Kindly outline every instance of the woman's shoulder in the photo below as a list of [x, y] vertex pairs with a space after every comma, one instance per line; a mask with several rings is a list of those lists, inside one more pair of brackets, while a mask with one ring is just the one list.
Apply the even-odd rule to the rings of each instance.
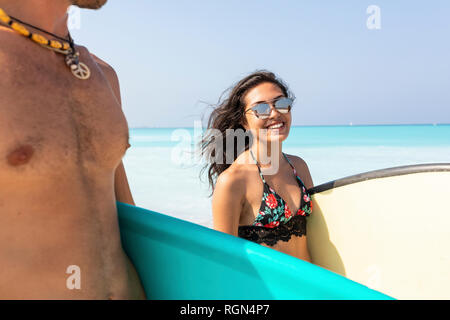
[[238, 190], [245, 191], [245, 187], [251, 175], [257, 173], [257, 167], [253, 164], [251, 164], [244, 160], [239, 156], [230, 166], [219, 175], [217, 179], [216, 186], [219, 185], [223, 187], [232, 188], [238, 188]]
[[224, 185], [235, 186], [242, 183], [243, 181], [243, 177], [242, 170], [234, 166], [230, 166], [219, 175], [217, 179], [216, 186], [220, 184], [220, 185]]
[[294, 155], [286, 154], [287, 157], [296, 170], [298, 175], [304, 183], [307, 189], [311, 189], [314, 185], [312, 179], [309, 168], [305, 160], [298, 156]]
[[236, 195], [237, 196], [245, 190], [245, 186], [242, 174], [240, 171], [230, 166], [218, 176], [214, 189], [214, 193], [217, 197], [218, 194]]
[[227, 216], [233, 211], [239, 218], [240, 209], [245, 198], [246, 190], [245, 178], [240, 169], [230, 166], [218, 176], [214, 189], [212, 197], [213, 210], [216, 214], [221, 212], [225, 214], [224, 208]]
[[231, 165], [219, 175], [217, 181], [216, 185], [217, 184], [227, 185], [231, 187], [236, 187], [240, 185], [245, 185], [247, 172], [249, 170], [245, 166], [234, 163]]
[[298, 156], [284, 153], [292, 164], [294, 165], [297, 170], [297, 166], [302, 167], [307, 167], [306, 161], [300, 157]]

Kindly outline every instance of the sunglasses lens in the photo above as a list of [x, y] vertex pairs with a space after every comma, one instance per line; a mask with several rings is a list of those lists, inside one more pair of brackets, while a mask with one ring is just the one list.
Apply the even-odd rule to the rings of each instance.
[[263, 103], [262, 103], [253, 107], [252, 110], [254, 110], [259, 118], [269, 117], [270, 115], [270, 108], [269, 104]]
[[[251, 108], [255, 113], [258, 118], [262, 119], [266, 119], [270, 117], [271, 111], [271, 106], [267, 103], [260, 103]], [[293, 100], [289, 98], [281, 98], [275, 102], [274, 105], [278, 112], [283, 113], [288, 113], [290, 110], [292, 106]]]
[[290, 111], [293, 101], [292, 99], [286, 98], [281, 98], [275, 102], [275, 106], [277, 110], [281, 113], [286, 113]]

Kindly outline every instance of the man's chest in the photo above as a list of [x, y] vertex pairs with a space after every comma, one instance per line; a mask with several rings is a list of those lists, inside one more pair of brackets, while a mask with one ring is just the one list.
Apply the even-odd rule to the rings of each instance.
[[[107, 81], [94, 73], [93, 77], [87, 81], [68, 85], [67, 83], [54, 81], [40, 83], [35, 77], [28, 81], [23, 79], [8, 92], [0, 105], [0, 153], [1, 161], [0, 167], [18, 167], [28, 164], [44, 170], [52, 166], [57, 168], [66, 165], [77, 165], [113, 168], [119, 163], [128, 146], [128, 126], [118, 101]], [[16, 152], [21, 157], [30, 157], [27, 162], [18, 165], [10, 162]], [[29, 151], [21, 155], [24, 146]]]

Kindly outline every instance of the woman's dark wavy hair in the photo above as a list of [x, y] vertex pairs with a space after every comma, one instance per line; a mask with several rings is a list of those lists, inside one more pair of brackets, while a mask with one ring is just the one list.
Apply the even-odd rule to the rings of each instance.
[[[286, 97], [294, 98], [287, 85], [272, 72], [265, 70], [259, 70], [242, 79], [234, 85], [223, 92], [217, 105], [212, 112], [208, 120], [207, 129], [205, 134], [200, 142], [200, 149], [204, 158], [207, 160], [205, 165], [200, 172], [201, 177], [207, 170], [208, 182], [213, 193], [217, 177], [231, 165], [226, 163], [215, 163], [216, 156], [215, 151], [219, 148], [216, 148], [216, 143], [222, 143], [222, 158], [226, 159], [226, 152], [227, 140], [236, 139], [235, 135], [229, 136], [226, 135], [226, 130], [231, 129], [236, 130], [240, 129], [246, 131], [242, 124], [245, 124], [244, 110], [245, 104], [244, 97], [250, 90], [263, 83], [272, 83], [278, 86]], [[238, 144], [234, 143], [233, 161], [244, 151], [250, 147], [251, 143], [250, 138], [245, 140], [244, 149], [238, 150]], [[215, 134], [212, 129], [216, 129], [220, 131], [223, 138], [216, 141]]]

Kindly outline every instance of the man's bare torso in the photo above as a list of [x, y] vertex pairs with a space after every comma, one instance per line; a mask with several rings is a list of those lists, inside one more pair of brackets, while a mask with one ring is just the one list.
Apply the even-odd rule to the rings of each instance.
[[[77, 299], [137, 298], [143, 295], [136, 273], [121, 248], [115, 201], [114, 184], [114, 173], [128, 147], [128, 127], [120, 105], [120, 99], [115, 92], [108, 67], [96, 62], [86, 49], [80, 48], [80, 60], [90, 67], [92, 74], [89, 80], [77, 80], [65, 65], [63, 56], [43, 48], [13, 33], [4, 27], [0, 27], [0, 277], [0, 298]], [[79, 267], [81, 289], [68, 289], [67, 280], [71, 275], [65, 272], [70, 265]]]

